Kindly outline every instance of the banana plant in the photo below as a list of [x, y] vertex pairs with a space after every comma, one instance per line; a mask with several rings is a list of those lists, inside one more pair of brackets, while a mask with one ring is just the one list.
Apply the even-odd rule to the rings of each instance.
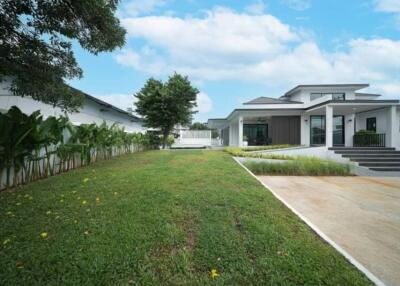
[[14, 177], [13, 175], [14, 184], [17, 184], [18, 173], [25, 166], [26, 158], [32, 151], [35, 143], [35, 139], [32, 135], [34, 130], [37, 126], [41, 122], [42, 118], [39, 111], [34, 112], [29, 116], [23, 113], [15, 105], [9, 109], [8, 113], [0, 114], [0, 170], [6, 169], [6, 187], [10, 187], [11, 169], [14, 168]]

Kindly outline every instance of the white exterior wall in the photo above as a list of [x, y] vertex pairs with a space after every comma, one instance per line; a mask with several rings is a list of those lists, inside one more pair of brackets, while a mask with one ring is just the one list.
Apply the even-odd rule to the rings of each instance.
[[[366, 129], [366, 122], [367, 118], [375, 117], [377, 126], [376, 127], [376, 133], [382, 133], [386, 134], [386, 142], [388, 147], [394, 147], [400, 149], [400, 112], [398, 108], [394, 117], [393, 116], [394, 120], [392, 120], [391, 115], [391, 108], [395, 109], [397, 107], [386, 107], [388, 108], [383, 108], [376, 110], [356, 114], [356, 129], [357, 131]], [[394, 130], [392, 135], [391, 130]]]
[[[110, 126], [115, 123], [119, 123], [120, 127], [124, 127], [126, 132], [139, 132], [143, 133], [146, 131], [141, 122], [131, 122], [132, 118], [126, 114], [124, 114], [115, 110], [101, 111], [101, 109], [107, 109], [106, 107], [86, 98], [84, 105], [80, 111], [81, 112], [67, 113], [67, 115], [72, 123], [76, 125], [95, 123], [99, 125], [105, 121], [108, 126]], [[29, 114], [39, 109], [44, 118], [51, 116], [65, 115], [60, 108], [34, 100], [29, 97], [10, 96], [8, 91], [3, 85], [0, 89], [0, 111], [5, 111], [15, 105], [23, 112]]]

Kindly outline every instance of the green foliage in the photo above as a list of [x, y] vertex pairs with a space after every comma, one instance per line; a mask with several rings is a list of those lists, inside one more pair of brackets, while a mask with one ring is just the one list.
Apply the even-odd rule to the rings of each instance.
[[158, 128], [160, 129], [163, 137], [163, 148], [165, 148], [167, 138], [175, 124], [189, 125], [191, 121], [194, 113], [193, 109], [196, 105], [196, 97], [199, 91], [196, 88], [192, 87], [188, 78], [175, 73], [173, 76], [169, 77], [168, 81], [164, 83], [161, 81], [150, 78], [142, 89], [135, 95], [138, 100], [136, 103], [136, 112], [142, 116], [143, 116], [144, 123], [147, 127]]
[[189, 129], [192, 130], [209, 130], [208, 126], [206, 125], [208, 124], [198, 122], [194, 122], [194, 123], [190, 125]]
[[[374, 285], [344, 257], [317, 235], [313, 231], [225, 153], [213, 151], [186, 151], [141, 152], [105, 161], [20, 187], [15, 191], [0, 192], [0, 270], [1, 284], [9, 286], [20, 285], [198, 285], [204, 286], [227, 285]], [[210, 276], [210, 269], [216, 269], [220, 275], [213, 280]], [[47, 232], [48, 236], [45, 240], [39, 236], [43, 232]]]
[[118, 18], [114, 16], [119, 0], [100, 1], [96, 0], [74, 1], [67, 0], [51, 1], [29, 0], [0, 0], [0, 80], [11, 79], [12, 83], [11, 90], [15, 95], [28, 96], [67, 110], [74, 110], [83, 103], [84, 97], [82, 93], [65, 85], [65, 79], [82, 78], [82, 71], [78, 66], [72, 50], [72, 41], [76, 41], [85, 49], [94, 54], [106, 51], [111, 51], [118, 47], [122, 47], [124, 43], [125, 30], [121, 27]]
[[[143, 148], [150, 149], [152, 145], [148, 135], [127, 133], [116, 125], [109, 127], [104, 123], [99, 126], [95, 124], [85, 124], [74, 127], [69, 121], [67, 117], [60, 116], [58, 118], [51, 116], [44, 121], [38, 110], [28, 116], [20, 111], [17, 107], [13, 105], [8, 112], [4, 114], [0, 113], [0, 189], [2, 185], [3, 170], [7, 171], [5, 187], [29, 182], [41, 178], [94, 162], [100, 159], [108, 159], [113, 156], [129, 153]], [[10, 181], [12, 169], [14, 172], [12, 185]]]
[[299, 176], [347, 176], [351, 175], [351, 169], [349, 164], [343, 164], [333, 161], [323, 160], [316, 158], [298, 158], [295, 160], [290, 160], [286, 162], [275, 162], [277, 163], [269, 162], [245, 162], [244, 165], [248, 168], [254, 173], [258, 175], [276, 175]]
[[166, 143], [168, 147], [170, 147], [174, 144], [175, 140], [174, 136], [173, 135], [169, 135], [167, 138], [167, 139]]

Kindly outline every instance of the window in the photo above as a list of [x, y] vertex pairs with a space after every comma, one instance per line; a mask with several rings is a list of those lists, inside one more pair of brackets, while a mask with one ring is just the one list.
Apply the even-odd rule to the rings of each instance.
[[366, 129], [370, 131], [376, 132], [376, 117], [372, 117], [374, 118], [367, 118], [366, 121]]
[[311, 93], [311, 101], [312, 101], [323, 96], [323, 94], [321, 93]]
[[331, 95], [333, 101], [334, 100], [345, 100], [345, 93], [311, 93], [310, 100], [311, 98], [311, 102], [312, 101], [316, 99], [327, 95]]
[[333, 93], [332, 96], [332, 100], [345, 100], [345, 94], [343, 93]]

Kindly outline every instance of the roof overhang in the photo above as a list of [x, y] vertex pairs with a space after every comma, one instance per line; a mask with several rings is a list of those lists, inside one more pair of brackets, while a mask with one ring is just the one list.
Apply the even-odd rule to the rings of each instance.
[[309, 107], [306, 111], [309, 114], [325, 114], [325, 107], [328, 105], [333, 107], [334, 113], [342, 115], [350, 114], [355, 113], [360, 113], [389, 107], [394, 105], [400, 107], [400, 100], [357, 100], [335, 101], [331, 100], [320, 104]]
[[294, 94], [302, 90], [303, 89], [321, 91], [321, 90], [336, 89], [343, 89], [352, 90], [354, 91], [369, 87], [369, 84], [322, 84], [320, 85], [299, 85], [290, 90], [283, 95], [282, 97], [289, 97]]

